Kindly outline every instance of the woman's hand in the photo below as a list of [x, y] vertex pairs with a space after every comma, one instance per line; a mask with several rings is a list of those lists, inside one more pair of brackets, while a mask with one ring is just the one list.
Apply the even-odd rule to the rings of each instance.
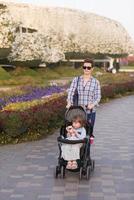
[[69, 102], [68, 102], [66, 106], [67, 110], [68, 109], [70, 108], [72, 104]]
[[94, 104], [88, 104], [87, 109], [91, 110], [92, 109], [94, 108]]

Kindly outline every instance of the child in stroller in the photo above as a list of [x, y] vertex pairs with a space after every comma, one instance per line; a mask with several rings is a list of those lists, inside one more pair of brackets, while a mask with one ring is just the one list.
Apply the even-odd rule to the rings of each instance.
[[[58, 178], [59, 173], [62, 178], [66, 177], [65, 176], [66, 170], [69, 170], [73, 172], [79, 172], [79, 176], [80, 180], [84, 175], [88, 180], [89, 178], [90, 173], [94, 168], [94, 160], [91, 160], [90, 155], [90, 137], [92, 137], [92, 128], [90, 124], [87, 121], [86, 111], [80, 106], [72, 106], [66, 111], [65, 116], [65, 122], [60, 131], [60, 136], [57, 138], [58, 142], [59, 149], [60, 151], [58, 161], [58, 165], [56, 166], [56, 170], [55, 177]], [[67, 128], [71, 128], [70, 130]], [[70, 132], [71, 130], [71, 134], [70, 136]]]
[[[66, 127], [67, 133], [67, 138], [65, 139], [72, 140], [81, 140], [85, 138], [86, 138], [86, 131], [84, 127], [85, 125], [85, 121], [82, 119], [81, 115], [77, 115], [72, 119], [72, 123], [68, 126]], [[61, 145], [62, 157], [63, 159], [68, 161], [67, 164], [66, 168], [69, 169], [75, 169], [77, 168], [77, 164], [76, 160], [80, 159], [80, 149], [82, 145], [83, 144], [77, 144], [73, 145], [69, 144], [63, 144]]]

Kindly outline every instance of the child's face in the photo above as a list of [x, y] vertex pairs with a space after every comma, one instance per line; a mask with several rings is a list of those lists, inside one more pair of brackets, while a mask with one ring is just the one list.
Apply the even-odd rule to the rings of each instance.
[[74, 120], [72, 124], [74, 128], [80, 128], [81, 127], [81, 123], [80, 122], [76, 120], [75, 122]]

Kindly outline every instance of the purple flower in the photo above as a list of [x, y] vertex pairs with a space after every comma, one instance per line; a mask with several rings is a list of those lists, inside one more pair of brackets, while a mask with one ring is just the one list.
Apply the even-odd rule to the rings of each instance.
[[3, 107], [6, 105], [6, 101], [5, 103], [4, 99], [0, 98], [0, 111], [2, 108]]
[[55, 86], [51, 86], [43, 88], [43, 87], [38, 88], [36, 87], [32, 87], [28, 86], [30, 87], [24, 87], [20, 89], [27, 91], [26, 92], [26, 93], [22, 95], [12, 96], [7, 99], [0, 99], [0, 105], [3, 106], [8, 105], [10, 103], [22, 102], [31, 101], [37, 99], [41, 99], [39, 98], [50, 96], [55, 93], [60, 93], [66, 90], [65, 89], [64, 87]]

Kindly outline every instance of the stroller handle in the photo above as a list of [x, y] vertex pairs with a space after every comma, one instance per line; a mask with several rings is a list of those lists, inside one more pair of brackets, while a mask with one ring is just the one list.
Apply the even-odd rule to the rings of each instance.
[[[77, 105], [81, 107], [85, 110], [85, 112], [89, 110], [90, 110], [90, 113], [92, 113], [93, 109], [88, 109], [88, 105], [83, 106], [81, 105]], [[66, 112], [72, 107], [74, 106], [72, 105], [68, 108], [66, 108]]]
[[89, 139], [87, 138], [89, 137], [84, 138], [80, 140], [69, 140], [60, 136], [57, 138], [57, 141], [62, 143], [69, 144], [74, 144], [87, 143]]
[[88, 109], [88, 105], [85, 106], [86, 111], [89, 110], [90, 110], [90, 113], [92, 113], [93, 109]]

